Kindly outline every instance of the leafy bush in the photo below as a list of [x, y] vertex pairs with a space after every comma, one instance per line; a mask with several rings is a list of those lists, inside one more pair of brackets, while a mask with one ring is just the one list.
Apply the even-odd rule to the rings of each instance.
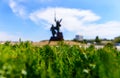
[[116, 37], [115, 36], [114, 43], [120, 43], [120, 36]]
[[28, 42], [21, 42], [18, 44], [11, 45], [8, 43], [4, 45], [2, 44], [0, 44], [0, 78], [2, 77], [11, 78], [120, 78], [120, 74], [119, 76], [120, 70], [120, 56], [119, 51], [114, 48], [108, 48], [111, 47], [111, 45], [107, 45], [108, 46], [101, 49], [96, 49], [92, 44], [90, 47], [86, 48], [81, 47], [74, 45], [73, 46], [62, 43], [64, 42], [59, 42], [57, 46], [52, 46], [46, 45], [41, 47], [33, 46], [30, 42], [26, 41]]

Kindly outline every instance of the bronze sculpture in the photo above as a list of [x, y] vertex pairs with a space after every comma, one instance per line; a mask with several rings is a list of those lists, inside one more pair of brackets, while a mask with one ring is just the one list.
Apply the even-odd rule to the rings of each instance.
[[57, 20], [55, 18], [55, 21], [56, 25], [54, 27], [53, 23], [50, 29], [50, 30], [52, 34], [51, 39], [50, 37], [49, 44], [50, 42], [51, 41], [59, 41], [64, 40], [63, 37], [62, 31], [61, 33], [60, 30], [61, 24], [60, 24], [62, 20], [63, 19]]

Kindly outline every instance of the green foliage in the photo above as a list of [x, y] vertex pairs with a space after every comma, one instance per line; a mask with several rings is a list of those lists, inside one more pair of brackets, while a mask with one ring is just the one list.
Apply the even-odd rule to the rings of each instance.
[[114, 48], [114, 45], [112, 43], [108, 43], [103, 47]]
[[114, 40], [114, 43], [120, 43], [120, 36], [118, 38], [117, 36]]
[[21, 42], [13, 45], [7, 42], [7, 44], [0, 44], [0, 78], [120, 78], [120, 74], [119, 76], [120, 70], [120, 52], [114, 48], [113, 49], [111, 44], [107, 44], [104, 48], [100, 49], [96, 49], [93, 44], [90, 47], [86, 48], [80, 47], [75, 45], [71, 46], [71, 45], [64, 44], [64, 42], [59, 42], [57, 46], [51, 46], [47, 45], [40, 47], [34, 46], [30, 43], [32, 42], [26, 41], [28, 42]]
[[4, 44], [5, 46], [9, 46], [11, 42], [10, 41], [6, 41]]

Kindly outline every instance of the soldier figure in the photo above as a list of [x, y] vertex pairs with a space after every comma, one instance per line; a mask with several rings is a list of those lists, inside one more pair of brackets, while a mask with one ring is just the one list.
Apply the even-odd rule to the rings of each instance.
[[54, 38], [56, 33], [55, 28], [53, 24], [52, 25], [50, 29], [51, 33], [52, 31], [52, 35]]

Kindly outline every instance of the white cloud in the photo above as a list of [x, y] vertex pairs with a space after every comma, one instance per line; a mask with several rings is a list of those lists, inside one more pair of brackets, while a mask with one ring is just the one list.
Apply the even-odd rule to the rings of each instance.
[[87, 26], [86, 29], [85, 28], [82, 32], [78, 31], [79, 34], [81, 34], [91, 37], [89, 36], [93, 37], [97, 36], [97, 35], [101, 37], [102, 38], [109, 38], [110, 39], [120, 35], [119, 33], [120, 33], [119, 29], [120, 31], [120, 22], [118, 21], [119, 22], [115, 21], [109, 21], [111, 22], [107, 22], [102, 24], [92, 24]]
[[[35, 1], [31, 0], [9, 0], [8, 3], [9, 6], [13, 12], [14, 13], [18, 16], [22, 17], [23, 18], [27, 18], [29, 14], [28, 15], [28, 11], [30, 11], [30, 9], [27, 5], [27, 4], [30, 5], [34, 5], [38, 3], [42, 3], [54, 1], [52, 0], [33, 0]], [[35, 2], [34, 3], [34, 4], [31, 3]]]
[[100, 17], [96, 15], [89, 10], [80, 10], [76, 9], [62, 8], [49, 8], [45, 9], [39, 10], [35, 12], [30, 14], [30, 19], [36, 23], [40, 23], [40, 20], [43, 20], [49, 23], [54, 23], [54, 14], [55, 16], [54, 12], [56, 12], [56, 16], [58, 19], [62, 18], [63, 20], [64, 29], [71, 30], [75, 30], [80, 28], [80, 25], [84, 24], [82, 23], [87, 23], [99, 20], [100, 18]]
[[24, 2], [26, 1], [22, 0], [9, 0], [9, 5], [13, 12], [17, 15], [23, 18], [26, 18], [26, 11], [24, 6], [19, 3]]
[[[37, 11], [30, 14], [30, 16], [29, 16], [32, 21], [38, 24], [43, 23], [42, 21], [47, 21], [44, 23], [47, 23], [47, 25], [49, 28], [51, 24], [54, 23], [54, 13], [56, 10], [56, 15], [57, 19], [58, 19], [62, 18], [63, 19], [62, 24], [62, 30], [66, 30], [72, 32], [81, 34], [85, 36], [92, 37], [90, 38], [97, 36], [97, 35], [103, 38], [114, 38], [116, 36], [120, 35], [119, 32], [120, 34], [120, 21], [107, 21], [109, 22], [98, 24], [100, 23], [96, 23], [97, 20], [98, 22], [101, 18], [101, 17], [97, 15], [90, 10], [81, 10], [77, 9], [63, 8], [45, 8], [47, 9], [42, 9]], [[45, 27], [47, 26], [45, 25], [44, 25]]]

